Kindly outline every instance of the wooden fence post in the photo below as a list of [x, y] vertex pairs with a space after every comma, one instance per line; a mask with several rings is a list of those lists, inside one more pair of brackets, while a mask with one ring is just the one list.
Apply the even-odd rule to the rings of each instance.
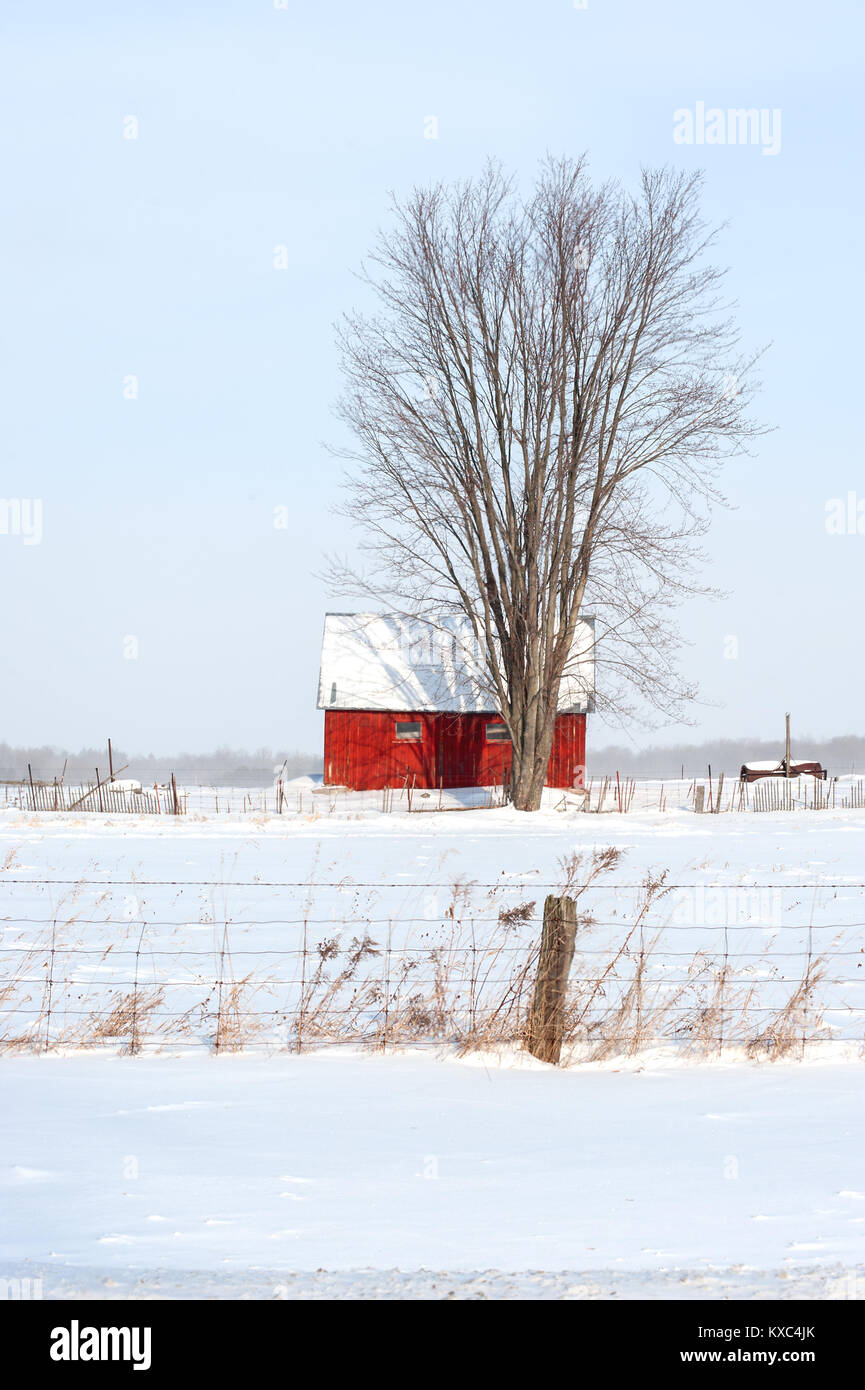
[[576, 918], [576, 904], [571, 897], [548, 896], [545, 901], [542, 934], [538, 968], [527, 1033], [527, 1048], [532, 1055], [545, 1062], [558, 1064], [562, 1048], [566, 990], [575, 948]]
[[695, 788], [695, 811], [698, 813], [703, 813], [705, 801], [705, 787], [700, 785]]

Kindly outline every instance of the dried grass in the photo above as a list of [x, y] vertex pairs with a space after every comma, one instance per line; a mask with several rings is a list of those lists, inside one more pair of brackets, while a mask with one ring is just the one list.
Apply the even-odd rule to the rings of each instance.
[[115, 1003], [107, 1015], [92, 1014], [90, 1032], [81, 1042], [85, 1045], [108, 1040], [123, 1040], [122, 1053], [135, 1056], [141, 1049], [142, 1041], [148, 1030], [148, 1025], [152, 1017], [162, 1006], [165, 996], [164, 988], [158, 986], [145, 989], [136, 989], [121, 996]]
[[809, 959], [802, 977], [795, 983], [786, 1001], [760, 1030], [750, 1037], [746, 1046], [747, 1055], [754, 1060], [763, 1059], [775, 1060], [788, 1059], [795, 1055], [801, 1058], [809, 1041], [829, 1036], [829, 1031], [824, 1022], [824, 1007], [819, 995], [819, 989], [826, 979], [829, 963], [828, 953]]
[[[393, 947], [394, 923], [375, 935], [358, 902], [352, 904], [352, 927], [310, 943], [304, 927], [299, 983], [278, 971], [235, 973], [226, 901], [204, 918], [214, 926], [214, 972], [211, 980], [192, 975], [182, 1005], [160, 977], [155, 959], [144, 980], [139, 967], [147, 928], [130, 921], [126, 941], [136, 942], [133, 987], [108, 991], [100, 971], [115, 942], [85, 962], [90, 973], [80, 994], [76, 968], [84, 932], [79, 886], [72, 890], [43, 939], [2, 957], [10, 972], [0, 982], [0, 1051], [46, 1050], [60, 1046], [118, 1046], [132, 1056], [149, 1043], [207, 1042], [216, 1054], [276, 1040], [297, 1050], [340, 1042], [382, 1049], [422, 1043], [448, 1045], [462, 1051], [523, 1045], [535, 979], [540, 934], [537, 901], [515, 895], [505, 878], [479, 904], [477, 884], [457, 878], [445, 908], [416, 945], [404, 938]], [[695, 1060], [719, 1055], [725, 1046], [740, 1046], [753, 1061], [800, 1057], [810, 1042], [830, 1035], [823, 1016], [832, 950], [805, 957], [800, 977], [787, 982], [765, 970], [739, 973], [726, 951], [719, 957], [700, 949], [669, 978], [664, 962], [665, 928], [650, 925], [668, 889], [665, 872], [647, 876], [617, 941], [609, 945], [590, 909], [592, 887], [620, 866], [622, 852], [612, 846], [560, 860], [560, 891], [577, 900], [577, 946], [565, 1003], [564, 1044], [567, 1056], [600, 1061], [633, 1056], [655, 1042], [668, 1042]], [[315, 884], [310, 882], [306, 911], [314, 916]], [[772, 1008], [767, 1014], [765, 990], [771, 987]]]

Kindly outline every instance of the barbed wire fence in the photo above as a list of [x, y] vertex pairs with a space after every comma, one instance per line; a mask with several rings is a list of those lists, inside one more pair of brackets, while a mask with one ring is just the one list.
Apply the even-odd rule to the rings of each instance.
[[[446, 884], [405, 879], [391, 882], [179, 879], [16, 878], [2, 881], [6, 909], [0, 917], [0, 1049], [43, 1052], [72, 1047], [108, 1047], [128, 1053], [206, 1047], [216, 1054], [249, 1049], [304, 1051], [310, 1047], [344, 1045], [379, 1048], [442, 1044], [462, 1050], [523, 1044], [537, 975], [544, 893], [577, 892], [576, 950], [565, 999], [563, 1044], [574, 1055], [595, 1061], [665, 1042], [701, 1058], [733, 1045], [756, 1057], [790, 1057], [819, 1042], [861, 1042], [865, 1011], [865, 883], [837, 880], [668, 883], [662, 875], [645, 911], [646, 882], [594, 883], [590, 889], [528, 880]], [[215, 899], [228, 893], [244, 895], [235, 912], [216, 909]], [[186, 894], [199, 899], [198, 911], [186, 910]]]

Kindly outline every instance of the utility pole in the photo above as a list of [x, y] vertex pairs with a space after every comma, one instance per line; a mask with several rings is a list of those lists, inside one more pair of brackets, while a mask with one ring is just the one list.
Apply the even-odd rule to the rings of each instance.
[[785, 774], [788, 779], [791, 774], [790, 768], [791, 756], [790, 712], [787, 712], [785, 717], [786, 723], [785, 758]]

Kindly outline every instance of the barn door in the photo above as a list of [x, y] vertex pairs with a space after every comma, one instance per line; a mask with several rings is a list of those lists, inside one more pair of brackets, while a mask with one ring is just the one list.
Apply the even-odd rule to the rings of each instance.
[[439, 755], [440, 773], [444, 787], [461, 787], [477, 785], [477, 766], [474, 721], [464, 716], [454, 715], [442, 715], [439, 726]]

